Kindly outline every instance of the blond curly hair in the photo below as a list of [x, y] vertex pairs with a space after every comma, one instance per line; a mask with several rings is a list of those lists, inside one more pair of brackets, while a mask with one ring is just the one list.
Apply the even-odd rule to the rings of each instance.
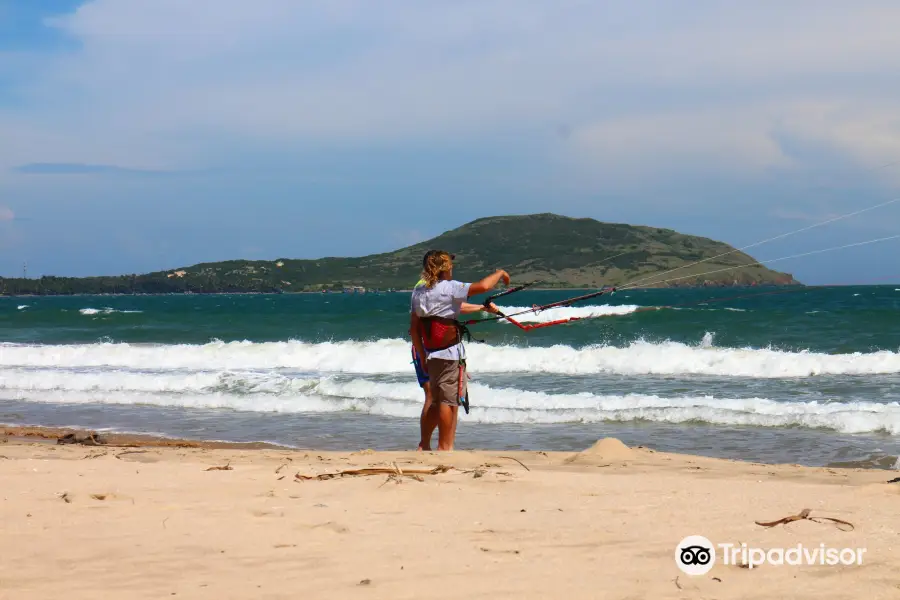
[[452, 267], [452, 259], [450, 254], [444, 251], [432, 251], [427, 254], [424, 261], [424, 265], [422, 273], [422, 279], [426, 282], [426, 287], [431, 288], [435, 285], [440, 278], [441, 273], [449, 271]]

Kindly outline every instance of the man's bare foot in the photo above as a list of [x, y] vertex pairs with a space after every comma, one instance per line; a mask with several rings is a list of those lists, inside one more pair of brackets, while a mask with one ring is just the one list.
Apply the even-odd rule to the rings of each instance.
[[432, 449], [430, 447], [430, 446], [425, 447], [420, 443], [417, 448], [416, 451], [432, 451]]

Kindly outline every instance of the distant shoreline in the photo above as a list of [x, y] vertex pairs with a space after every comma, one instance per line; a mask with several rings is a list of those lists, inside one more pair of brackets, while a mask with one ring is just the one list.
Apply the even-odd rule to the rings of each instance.
[[[359, 292], [329, 291], [297, 291], [263, 292], [250, 291], [190, 292], [136, 293], [83, 293], [62, 294], [58, 293], [38, 294], [0, 294], [0, 298], [80, 297], [126, 297], [192, 296], [241, 295], [264, 295], [269, 296], [288, 295], [380, 295], [401, 293], [406, 294], [412, 293], [412, 288], [407, 289], [400, 289]], [[768, 283], [756, 285], [665, 286], [655, 287], [636, 287], [620, 291], [659, 290], [679, 290], [728, 289], [732, 290], [745, 289], [780, 289], [818, 287], [883, 287], [900, 284], [899, 282], [873, 285], [845, 284], [825, 284], [809, 286], [801, 283], [781, 284]], [[547, 291], [582, 292], [599, 291], [602, 287], [530, 287], [527, 291]]]

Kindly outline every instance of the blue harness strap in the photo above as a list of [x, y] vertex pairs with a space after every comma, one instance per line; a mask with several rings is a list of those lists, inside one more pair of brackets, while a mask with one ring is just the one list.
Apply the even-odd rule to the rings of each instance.
[[415, 368], [417, 378], [419, 386], [422, 386], [430, 380], [429, 376], [423, 365], [421, 360], [416, 351], [414, 346], [412, 346], [411, 355], [412, 353], [412, 362]]

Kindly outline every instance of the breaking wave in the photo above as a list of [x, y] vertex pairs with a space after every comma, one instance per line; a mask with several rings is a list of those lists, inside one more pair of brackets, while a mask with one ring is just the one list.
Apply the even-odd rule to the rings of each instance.
[[[161, 373], [126, 371], [79, 372], [62, 370], [49, 373], [42, 369], [8, 369], [0, 377], [0, 397], [46, 403], [144, 405], [291, 414], [306, 413], [360, 412], [367, 414], [416, 419], [421, 411], [422, 391], [414, 382], [380, 382], [357, 378], [345, 380], [328, 376], [293, 376], [267, 372], [229, 372]], [[777, 401], [765, 398], [719, 398], [708, 395], [663, 396], [651, 394], [599, 395], [591, 393], [558, 394], [488, 386], [474, 381], [470, 386], [472, 412], [459, 418], [483, 423], [572, 423], [646, 421], [672, 423], [702, 422], [711, 424], [768, 427], [826, 428], [845, 433], [881, 432], [900, 435], [900, 403], [855, 402]]]
[[[676, 342], [634, 342], [626, 346], [594, 345], [580, 348], [564, 345], [538, 347], [494, 346], [474, 343], [466, 346], [471, 373], [540, 373], [578, 375], [601, 374], [637, 375], [697, 375], [760, 378], [794, 378], [827, 375], [863, 375], [900, 373], [900, 354], [888, 350], [866, 353], [829, 354], [805, 351], [798, 352], [774, 349], [713, 347], [710, 335], [700, 345], [692, 345]], [[76, 368], [97, 367], [154, 370], [176, 369], [199, 370], [263, 369], [288, 369], [310, 372], [371, 374], [410, 373], [412, 368], [409, 341], [401, 339], [381, 339], [376, 341], [306, 342], [212, 342], [200, 345], [148, 345], [117, 343], [46, 345], [0, 344], [0, 369], [12, 367]]]
[[[553, 308], [537, 313], [531, 312], [513, 317], [517, 321], [523, 323], [542, 323], [571, 318], [592, 318], [606, 316], [623, 315], [632, 313], [642, 307], [635, 305], [598, 305], [596, 306], [570, 307], [561, 307]], [[531, 307], [503, 306], [499, 308], [506, 314], [513, 315], [518, 312], [529, 310]], [[501, 323], [509, 323], [504, 319], [500, 319]]]

